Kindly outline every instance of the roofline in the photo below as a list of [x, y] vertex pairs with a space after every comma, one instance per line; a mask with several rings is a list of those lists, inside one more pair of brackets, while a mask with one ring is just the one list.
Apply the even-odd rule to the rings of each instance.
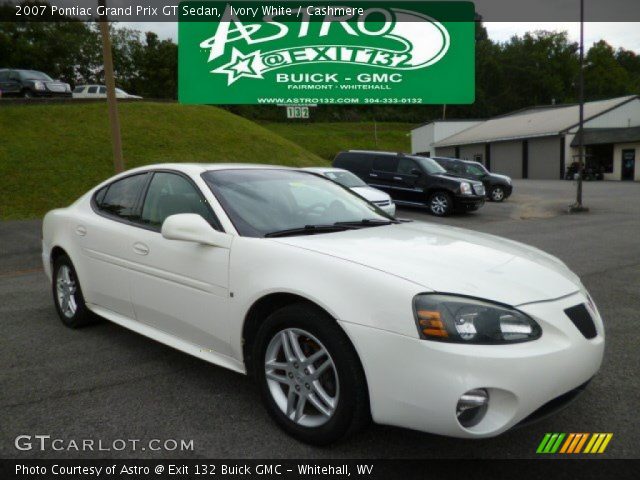
[[489, 120], [489, 119], [484, 118], [486, 119], [439, 119], [430, 121], [422, 124], [415, 127], [410, 130], [411, 131], [421, 128], [428, 125], [433, 124], [440, 122], [446, 123], [451, 122], [483, 122]]
[[[635, 100], [640, 99], [640, 95], [634, 95], [626, 100], [620, 103], [615, 105], [608, 109], [590, 117], [583, 120], [583, 123], [592, 120], [621, 106], [631, 102]], [[580, 126], [580, 122], [572, 125], [563, 130], [560, 131], [560, 135], [566, 133], [573, 128]], [[605, 101], [607, 100], [602, 100]]]
[[461, 143], [434, 144], [435, 149], [436, 148], [467, 145], [484, 144], [498, 142], [518, 140], [524, 139], [535, 138], [539, 138], [555, 136], [560, 136], [562, 132], [550, 132], [546, 133], [531, 135], [527, 135], [489, 139], [477, 141]]

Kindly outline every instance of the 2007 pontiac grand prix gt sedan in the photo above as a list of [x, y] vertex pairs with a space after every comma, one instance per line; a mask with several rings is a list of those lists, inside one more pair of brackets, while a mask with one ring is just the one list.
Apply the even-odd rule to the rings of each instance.
[[577, 276], [558, 259], [532, 247], [490, 235], [426, 223], [399, 221], [337, 183], [307, 172], [279, 167], [227, 164], [163, 164], [131, 170], [98, 185], [68, 207], [48, 212], [43, 222], [43, 263], [51, 282], [55, 306], [63, 323], [72, 328], [87, 325], [99, 316], [211, 363], [254, 376], [269, 414], [286, 432], [308, 443], [328, 444], [360, 429], [370, 421], [456, 437], [491, 437], [561, 406], [580, 392], [601, 366], [605, 333], [599, 312]]

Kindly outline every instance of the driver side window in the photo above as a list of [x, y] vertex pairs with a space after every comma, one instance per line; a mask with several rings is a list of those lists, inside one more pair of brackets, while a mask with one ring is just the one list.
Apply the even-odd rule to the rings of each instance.
[[164, 172], [155, 172], [147, 192], [141, 216], [142, 223], [159, 230], [167, 216], [183, 213], [195, 213], [203, 217], [212, 227], [217, 228], [217, 221], [207, 205], [206, 201], [198, 190], [186, 179], [180, 175]]

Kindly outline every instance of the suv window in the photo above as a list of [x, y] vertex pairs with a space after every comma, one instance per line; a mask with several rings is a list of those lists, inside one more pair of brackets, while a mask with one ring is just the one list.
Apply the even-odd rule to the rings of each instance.
[[419, 169], [419, 168], [415, 161], [408, 158], [400, 158], [397, 168], [396, 172], [401, 175], [411, 175], [412, 170]]
[[136, 209], [138, 197], [147, 177], [147, 173], [130, 176], [114, 182], [107, 187], [106, 192], [103, 197], [100, 190], [96, 196], [96, 200], [101, 210], [112, 215], [128, 220], [137, 220], [138, 216]]
[[91, 86], [90, 88], [89, 86], [87, 93], [93, 94], [97, 93], [98, 87], [96, 86]]
[[11, 71], [9, 74], [9, 80], [17, 81], [21, 81], [19, 73], [15, 71]]
[[376, 156], [373, 161], [373, 169], [379, 171], [386, 172], [395, 173], [397, 169], [399, 161], [398, 157], [392, 156]]
[[78, 86], [72, 91], [75, 93], [80, 93], [86, 88], [83, 86]]
[[106, 92], [106, 87], [103, 86], [99, 88], [99, 93], [101, 94], [105, 94]]
[[9, 71], [7, 70], [3, 71], [0, 71], [0, 81], [7, 81], [9, 78]]
[[194, 185], [182, 176], [177, 174], [157, 171], [154, 175], [147, 192], [141, 216], [142, 223], [159, 230], [166, 218], [171, 215], [183, 213], [192, 213], [199, 214], [215, 228], [218, 223], [208, 207], [206, 201]]

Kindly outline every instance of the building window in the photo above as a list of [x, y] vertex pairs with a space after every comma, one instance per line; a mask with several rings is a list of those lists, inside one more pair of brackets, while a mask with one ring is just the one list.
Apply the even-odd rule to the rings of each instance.
[[474, 154], [473, 159], [475, 161], [481, 163], [483, 163], [483, 155], [481, 154]]

